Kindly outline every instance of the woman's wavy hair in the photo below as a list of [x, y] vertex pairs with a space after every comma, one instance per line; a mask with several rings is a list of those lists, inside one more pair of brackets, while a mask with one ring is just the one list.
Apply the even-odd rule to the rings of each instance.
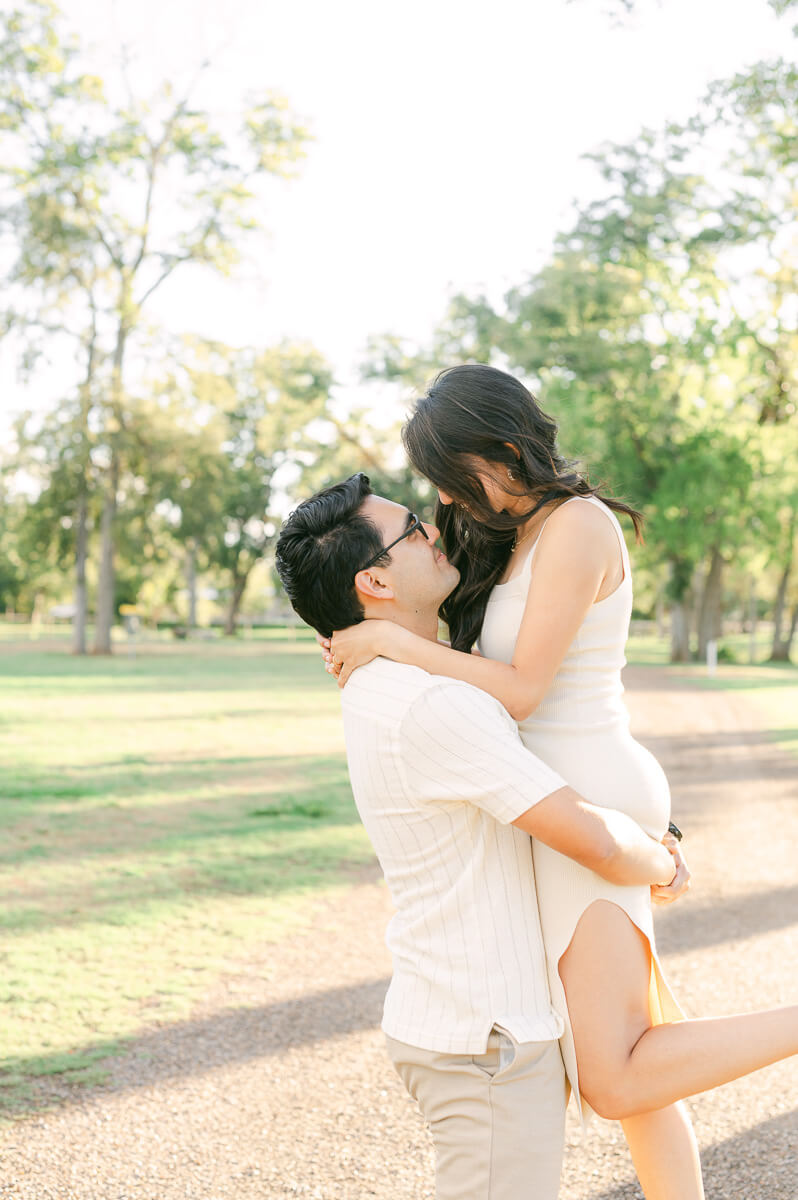
[[[419, 400], [401, 435], [412, 466], [456, 502], [448, 505], [437, 502], [436, 517], [446, 555], [460, 571], [460, 584], [441, 606], [441, 616], [447, 623], [453, 648], [469, 652], [479, 635], [490, 591], [501, 576], [511, 554], [517, 530], [546, 503], [575, 496], [596, 496], [611, 509], [631, 517], [639, 541], [643, 516], [624, 502], [606, 496], [558, 452], [556, 423], [543, 412], [530, 392], [513, 376], [484, 364], [463, 364], [441, 371]], [[493, 511], [476, 471], [486, 463], [503, 489], [529, 499], [529, 508], [519, 514]]]

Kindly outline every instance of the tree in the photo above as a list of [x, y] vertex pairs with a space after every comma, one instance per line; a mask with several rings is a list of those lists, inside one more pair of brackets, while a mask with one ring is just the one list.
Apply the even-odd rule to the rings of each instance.
[[9, 495], [2, 474], [0, 474], [0, 609], [16, 611], [25, 581], [19, 545], [19, 528], [22, 517], [22, 504], [19, 498]]
[[18, 461], [39, 484], [39, 495], [27, 507], [20, 526], [20, 538], [29, 572], [49, 563], [64, 571], [71, 563], [74, 573], [73, 653], [85, 653], [88, 602], [86, 576], [89, 530], [97, 513], [90, 479], [93, 469], [86, 425], [86, 401], [83, 392], [71, 402], [65, 402], [42, 420], [29, 412], [18, 421], [17, 428], [20, 451]]
[[[772, 661], [787, 661], [798, 622], [798, 595], [789, 615], [790, 593], [795, 591], [795, 544], [798, 521], [798, 440], [798, 330], [795, 319], [795, 296], [798, 291], [798, 223], [794, 199], [798, 188], [798, 139], [794, 118], [794, 98], [798, 84], [798, 69], [789, 61], [761, 62], [729, 80], [716, 84], [709, 94], [715, 109], [689, 126], [696, 137], [704, 137], [715, 123], [725, 127], [734, 120], [735, 136], [728, 155], [736, 187], [722, 209], [725, 225], [739, 232], [739, 242], [757, 242], [760, 263], [754, 272], [727, 271], [729, 316], [726, 337], [748, 364], [743, 388], [756, 412], [763, 439], [765, 468], [761, 484], [763, 511], [762, 528], [767, 531], [771, 563], [778, 569], [773, 611]], [[781, 12], [795, 5], [790, 3], [773, 4]]]
[[225, 633], [233, 635], [246, 586], [254, 566], [265, 556], [277, 529], [270, 510], [275, 472], [302, 458], [312, 438], [312, 425], [325, 416], [333, 377], [323, 357], [310, 346], [285, 343], [269, 350], [235, 349], [215, 343], [193, 342], [185, 347], [185, 366], [169, 385], [182, 395], [187, 412], [193, 414], [193, 431], [179, 440], [178, 465], [166, 496], [174, 511], [173, 534], [186, 551], [189, 603], [197, 565], [220, 571], [229, 584]]
[[769, 659], [775, 662], [789, 662], [798, 623], [798, 496], [798, 424], [794, 420], [786, 425], [763, 430], [766, 436], [766, 456], [764, 469], [759, 484], [762, 494], [761, 504], [765, 514], [764, 522], [766, 559], [773, 576], [774, 593], [773, 610], [773, 630]]
[[785, 472], [765, 476], [770, 447], [795, 420], [795, 370], [798, 360], [794, 316], [795, 191], [798, 186], [798, 159], [792, 102], [798, 80], [793, 66], [778, 60], [713, 86], [693, 121], [644, 132], [628, 146], [605, 146], [592, 156], [601, 179], [601, 196], [581, 209], [572, 228], [557, 239], [551, 259], [494, 306], [481, 297], [457, 297], [430, 346], [416, 350], [396, 337], [372, 342], [372, 375], [415, 382], [457, 359], [475, 358], [522, 373], [559, 422], [564, 449], [588, 459], [594, 483], [601, 480], [648, 513], [648, 546], [642, 558], [653, 570], [667, 568], [675, 659], [689, 656], [688, 596], [698, 584], [698, 652], [718, 633], [725, 562], [756, 558], [777, 512], [786, 533], [775, 538], [789, 579], [795, 491]]
[[85, 345], [91, 344], [90, 373], [84, 386], [84, 429], [93, 431], [95, 458], [105, 461], [97, 481], [102, 497], [95, 653], [109, 653], [114, 606], [114, 556], [120, 484], [130, 446], [129, 350], [146, 337], [142, 315], [150, 298], [177, 271], [192, 265], [228, 273], [238, 260], [243, 237], [258, 228], [255, 184], [260, 176], [291, 174], [308, 136], [278, 95], [265, 94], [229, 128], [192, 104], [190, 95], [175, 97], [167, 83], [152, 100], [110, 104], [101, 81], [81, 73], [78, 47], [64, 35], [56, 8], [43, 0], [36, 0], [1, 16], [0, 125], [12, 136], [15, 151], [2, 176], [16, 197], [3, 218], [21, 248], [8, 276], [15, 302], [6, 323], [23, 334], [37, 323], [53, 332], [75, 328]]

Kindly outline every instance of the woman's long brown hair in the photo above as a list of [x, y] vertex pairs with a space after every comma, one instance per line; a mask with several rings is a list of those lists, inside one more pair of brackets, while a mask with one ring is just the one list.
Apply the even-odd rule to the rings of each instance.
[[[558, 452], [556, 423], [543, 412], [532, 395], [514, 376], [482, 364], [464, 364], [442, 371], [419, 400], [401, 435], [409, 458], [415, 469], [456, 502], [448, 505], [437, 503], [436, 518], [447, 557], [460, 570], [460, 583], [441, 608], [441, 616], [448, 624], [452, 647], [469, 652], [478, 637], [491, 590], [498, 581], [511, 554], [518, 529], [546, 503], [575, 496], [596, 496], [613, 511], [630, 516], [640, 540], [643, 516], [621, 500], [606, 496]], [[518, 514], [493, 511], [477, 474], [476, 458], [496, 469], [498, 482], [507, 491], [512, 491], [507, 469], [512, 472], [519, 497], [529, 498], [529, 510]]]

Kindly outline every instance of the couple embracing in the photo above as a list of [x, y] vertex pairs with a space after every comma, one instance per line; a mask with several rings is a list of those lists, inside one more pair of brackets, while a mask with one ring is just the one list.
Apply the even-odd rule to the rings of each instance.
[[[373, 492], [360, 474], [301, 503], [284, 524], [277, 547], [277, 569], [294, 608], [320, 635], [330, 670], [341, 683], [348, 762], [356, 804], [380, 862], [396, 910], [387, 935], [394, 968], [382, 1018], [389, 1056], [432, 1129], [438, 1200], [554, 1200], [559, 1189], [568, 1084], [579, 1109], [621, 1122], [646, 1200], [697, 1200], [704, 1196], [696, 1141], [682, 1099], [798, 1052], [798, 1006], [726, 1018], [685, 1021], [668, 987], [655, 952], [651, 904], [677, 900], [690, 881], [670, 820], [668, 784], [657, 762], [629, 733], [620, 677], [632, 604], [630, 563], [617, 512], [641, 523], [631, 507], [602, 495], [558, 453], [555, 426], [517, 379], [485, 365], [462, 365], [441, 373], [418, 403], [402, 434], [410, 461], [438, 490], [437, 527]], [[438, 642], [438, 613], [448, 624], [451, 644]]]

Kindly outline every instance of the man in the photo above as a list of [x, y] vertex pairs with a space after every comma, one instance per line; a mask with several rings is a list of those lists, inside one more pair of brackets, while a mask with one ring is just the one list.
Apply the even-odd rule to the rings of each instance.
[[[563, 1029], [549, 999], [529, 840], [533, 835], [615, 883], [659, 885], [671, 899], [686, 887], [687, 869], [622, 813], [591, 806], [523, 746], [515, 724], [497, 700], [469, 685], [380, 658], [354, 671], [342, 694], [349, 772], [358, 809], [380, 862], [396, 909], [386, 936], [395, 967], [385, 1002], [383, 1026], [393, 1064], [430, 1124], [436, 1151], [436, 1196], [441, 1200], [555, 1200], [562, 1160], [566, 1083], [557, 1040]], [[303, 502], [284, 524], [277, 546], [277, 569], [295, 611], [323, 636], [369, 617], [386, 617], [427, 638], [437, 638], [439, 605], [458, 583], [459, 574], [435, 544], [439, 532], [401, 506], [371, 494], [368, 479], [361, 473]]]

